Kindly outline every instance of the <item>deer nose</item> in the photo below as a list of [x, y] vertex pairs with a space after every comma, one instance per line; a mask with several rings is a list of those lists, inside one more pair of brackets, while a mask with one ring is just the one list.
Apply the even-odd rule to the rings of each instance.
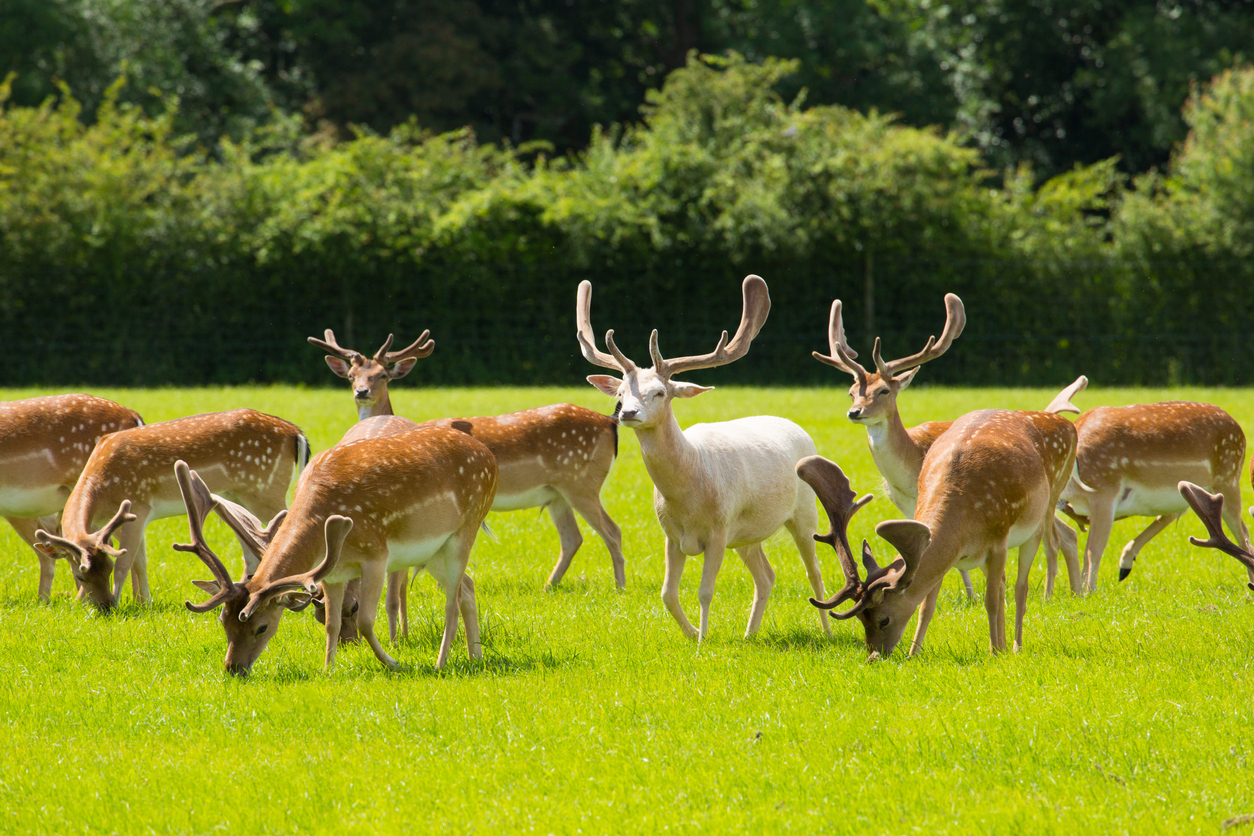
[[631, 410], [622, 410], [619, 415], [620, 421], [628, 420], [632, 420], [636, 418], [638, 414], [638, 410], [633, 409]]
[[369, 389], [364, 389], [360, 388], [355, 391], [355, 398], [363, 400], [369, 397]]
[[862, 408], [855, 407], [848, 410], [847, 415], [849, 418], [853, 419], [861, 417], [862, 413]]
[[230, 675], [243, 678], [248, 676], [250, 667], [239, 663], [232, 663], [224, 666], [226, 670]]

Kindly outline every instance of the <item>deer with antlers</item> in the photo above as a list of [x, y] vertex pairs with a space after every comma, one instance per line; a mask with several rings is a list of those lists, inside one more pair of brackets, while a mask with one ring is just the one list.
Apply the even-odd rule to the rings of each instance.
[[[1197, 485], [1187, 481], [1181, 481], [1178, 486], [1178, 490], [1186, 504], [1192, 508], [1203, 523], [1208, 533], [1208, 539], [1204, 541], [1194, 537], [1189, 538], [1191, 543], [1200, 547], [1214, 548], [1235, 558], [1247, 569], [1248, 578], [1247, 585], [1254, 592], [1254, 554], [1247, 543], [1243, 548], [1227, 538], [1222, 525], [1230, 519], [1224, 513], [1225, 498], [1223, 494], [1213, 494]], [[1251, 479], [1254, 483], [1254, 459], [1251, 463]], [[1249, 511], [1254, 517], [1254, 507]]]
[[1115, 520], [1133, 516], [1155, 516], [1155, 520], [1123, 548], [1119, 563], [1119, 580], [1127, 578], [1142, 547], [1189, 509], [1177, 486], [1182, 480], [1202, 485], [1223, 495], [1227, 504], [1222, 518], [1246, 550], [1250, 547], [1249, 533], [1240, 515], [1240, 474], [1244, 463], [1245, 437], [1239, 425], [1225, 410], [1209, 404], [1182, 402], [1167, 402], [1117, 407], [1098, 407], [1084, 413], [1074, 422], [1078, 433], [1077, 474], [1068, 484], [1062, 498], [1078, 515], [1087, 516], [1090, 526], [1085, 546], [1083, 571], [1085, 590], [1095, 591], [1099, 566]]
[[138, 413], [108, 400], [81, 394], [67, 394], [0, 403], [0, 511], [21, 538], [35, 550], [40, 563], [39, 600], [49, 602], [55, 571], [55, 554], [41, 545], [35, 534], [40, 528], [59, 531], [59, 515], [99, 439], [106, 434], [144, 425]]
[[[198, 556], [215, 576], [213, 581], [196, 584], [212, 596], [202, 604], [185, 604], [192, 612], [207, 612], [223, 606], [221, 621], [229, 640], [225, 666], [230, 673], [245, 676], [276, 631], [285, 609], [302, 609], [319, 586], [328, 613], [341, 612], [346, 583], [358, 578], [363, 606], [356, 614], [357, 629], [383, 665], [394, 669], [398, 662], [386, 653], [372, 630], [386, 575], [408, 568], [429, 571], [446, 594], [444, 632], [436, 663], [441, 669], [446, 664], [460, 615], [464, 623], [468, 650], [472, 659], [482, 658], [474, 584], [466, 569], [476, 535], [492, 503], [498, 476], [497, 462], [487, 447], [462, 431], [429, 427], [336, 445], [315, 457], [299, 484], [289, 514], [266, 527], [238, 506], [216, 495], [182, 462], [175, 468], [189, 516], [192, 543], [174, 546]], [[259, 566], [246, 581], [235, 583], [203, 537], [203, 520], [214, 509], [243, 542], [263, 556]], [[326, 669], [333, 665], [342, 619], [326, 618]]]
[[[507, 511], [546, 507], [560, 538], [559, 557], [546, 582], [550, 588], [561, 582], [583, 540], [575, 514], [581, 516], [603, 540], [612, 560], [616, 586], [624, 590], [626, 583], [620, 529], [601, 503], [600, 494], [617, 454], [617, 424], [613, 418], [570, 404], [559, 404], [497, 416], [441, 419], [423, 424], [466, 430], [487, 445], [496, 457], [500, 468], [500, 482], [492, 510]], [[410, 347], [391, 353], [392, 334], [372, 359], [338, 345], [330, 328], [322, 341], [310, 336], [309, 342], [325, 350], [328, 367], [352, 384], [360, 418], [393, 414], [386, 384], [409, 373], [417, 359], [428, 356], [435, 348], [427, 330]], [[405, 584], [400, 582], [398, 604], [405, 607]], [[395, 617], [389, 609], [389, 620], [395, 638]]]
[[[886, 362], [881, 358], [879, 337], [875, 338], [872, 351], [875, 370], [869, 371], [856, 361], [857, 354], [849, 345], [844, 335], [841, 300], [835, 300], [831, 306], [828, 334], [830, 355], [812, 352], [817, 360], [853, 376], [855, 382], [850, 390], [852, 404], [846, 416], [853, 422], [866, 427], [870, 449], [891, 501], [904, 514], [913, 516], [917, 502], [919, 474], [926, 454], [939, 437], [951, 427], [953, 422], [929, 422], [907, 429], [902, 421], [897, 404], [898, 395], [911, 384], [921, 366], [944, 355], [964, 329], [966, 321], [964, 307], [959, 297], [952, 293], [945, 296], [946, 322], [940, 338], [930, 337], [922, 350], [915, 354]], [[1077, 595], [1082, 590], [1078, 550], [1078, 538], [1074, 530], [1059, 520], [1054, 520], [1055, 534], [1066, 562], [1071, 588]], [[1087, 378], [1082, 376], [1057, 395], [1046, 409], [1046, 413], [1081, 412], [1069, 399], [1087, 386]], [[1057, 553], [1046, 551], [1047, 573], [1044, 594], [1047, 599], [1051, 596], [1057, 571]], [[968, 572], [959, 568], [968, 599], [975, 600], [975, 592]], [[1023, 414], [1030, 416], [1042, 414], [1028, 411]], [[1047, 421], [1045, 429], [1052, 427], [1052, 421]]]
[[[756, 589], [745, 636], [756, 634], [774, 583], [774, 574], [761, 543], [781, 527], [787, 529], [798, 547], [815, 595], [823, 596], [823, 582], [812, 539], [818, 522], [813, 491], [793, 473], [797, 461], [816, 452], [812, 439], [795, 423], [769, 415], [680, 428], [672, 410], [673, 399], [694, 397], [712, 388], [673, 379], [684, 372], [726, 365], [744, 356], [767, 318], [771, 304], [765, 281], [753, 274], [744, 279], [742, 320], [731, 342], [724, 331], [713, 353], [664, 359], [658, 347], [658, 331], [653, 330], [649, 345], [653, 368], [641, 369], [616, 348], [612, 330], [605, 335], [608, 354], [597, 349], [590, 321], [591, 283], [580, 283], [577, 300], [577, 336], [584, 357], [592, 364], [620, 372], [623, 378], [593, 374], [587, 380], [602, 392], [618, 399], [618, 421], [636, 432], [645, 466], [654, 484], [654, 509], [665, 533], [666, 566], [661, 599], [687, 636], [699, 639], [707, 637], [715, 580], [728, 548], [735, 549], [750, 571]], [[701, 609], [699, 630], [691, 625], [679, 602], [679, 584], [686, 558], [703, 554], [702, 575], [698, 597]], [[822, 628], [830, 635], [827, 619], [821, 612]]]
[[[309, 459], [309, 444], [300, 429], [287, 421], [246, 408], [188, 417], [112, 433], [99, 440], [65, 504], [60, 535], [41, 529], [35, 534], [42, 545], [68, 561], [81, 590], [79, 595], [106, 612], [118, 604], [126, 575], [133, 573], [132, 593], [138, 602], [149, 601], [144, 532], [149, 522], [183, 513], [184, 507], [172, 468], [179, 458], [192, 462], [214, 489], [231, 496], [266, 519], [274, 516], [285, 507], [287, 490], [294, 472], [299, 472]], [[245, 549], [246, 572], [252, 573], [260, 554]], [[110, 544], [116, 533], [118, 546]]]
[[[1006, 651], [1005, 608], [1005, 566], [1009, 549], [1018, 547], [1014, 650], [1022, 648], [1022, 622], [1026, 610], [1029, 569], [1040, 543], [1054, 536], [1052, 511], [1074, 466], [1075, 432], [1071, 423], [1058, 415], [1043, 412], [1035, 422], [1022, 413], [984, 409], [961, 417], [932, 445], [921, 466], [915, 519], [881, 522], [875, 531], [899, 552], [895, 559], [881, 567], [867, 544], [862, 545], [866, 579], [860, 578], [845, 534], [850, 518], [870, 497], [856, 502], [847, 478], [836, 464], [817, 456], [800, 461], [796, 472], [815, 490], [831, 521], [832, 532], [820, 539], [835, 548], [847, 583], [828, 600], [810, 599], [817, 608], [832, 609], [851, 599], [855, 605], [834, 615], [838, 620], [858, 616], [864, 627], [868, 652], [886, 657], [897, 646], [914, 611], [923, 603], [910, 650], [911, 655], [920, 652], [945, 573], [955, 567], [982, 568], [987, 578], [984, 602], [989, 621], [990, 645], [994, 653]], [[1048, 433], [1039, 428], [1053, 424]]]

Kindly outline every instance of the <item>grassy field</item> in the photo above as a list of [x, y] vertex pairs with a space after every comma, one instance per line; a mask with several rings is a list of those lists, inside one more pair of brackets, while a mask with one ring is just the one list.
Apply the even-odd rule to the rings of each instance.
[[[4, 526], [0, 592], [1, 831], [63, 833], [511, 832], [1140, 833], [1222, 832], [1225, 819], [1254, 812], [1254, 604], [1237, 561], [1186, 542], [1203, 527], [1189, 515], [1145, 548], [1130, 579], [1116, 584], [1118, 550], [1146, 521], [1117, 523], [1097, 595], [1081, 601], [1064, 591], [1042, 602], [1043, 560], [1034, 569], [1023, 654], [991, 658], [983, 605], [965, 602], [956, 574], [948, 579], [923, 657], [866, 664], [859, 624], [836, 624], [832, 640], [823, 639], [797, 552], [782, 531], [767, 546], [778, 580], [758, 639], [741, 640], [753, 588], [746, 568], [731, 554], [720, 574], [709, 639], [699, 647], [685, 639], [659, 600], [663, 542], [635, 437], [626, 430], [604, 502], [624, 530], [628, 591], [615, 593], [608, 553], [591, 531], [559, 591], [541, 589], [558, 551], [556, 532], [537, 510], [489, 516], [500, 543], [481, 536], [471, 561], [485, 633], [485, 661], [471, 664], [459, 639], [446, 672], [433, 670], [443, 607], [430, 578], [419, 578], [410, 597], [416, 630], [397, 650], [403, 670], [387, 673], [364, 646], [342, 651], [331, 674], [322, 673], [323, 634], [309, 612], [287, 618], [246, 682], [222, 674], [225, 639], [216, 618], [183, 609], [204, 566], [169, 546], [188, 537], [185, 518], [160, 521], [148, 529], [153, 607], [125, 604], [118, 614], [100, 618], [72, 601], [69, 573], [60, 566], [51, 606], [38, 605], [35, 556]], [[681, 425], [761, 413], [789, 416], [812, 434], [821, 452], [844, 466], [857, 490], [878, 495], [851, 527], [851, 538], [871, 537], [875, 522], [894, 516], [866, 447], [865, 431], [846, 422], [844, 390], [722, 389], [676, 406]], [[300, 423], [318, 451], [332, 444], [355, 419], [347, 391], [278, 388], [94, 391], [140, 410], [148, 422], [249, 405]], [[609, 412], [613, 403], [591, 389], [422, 390], [398, 385], [392, 395], [397, 412], [414, 418], [497, 413], [566, 400]], [[947, 418], [981, 407], [1042, 408], [1054, 391], [918, 389], [901, 396], [907, 422]], [[1094, 390], [1076, 398], [1081, 407], [1179, 398], [1217, 402], [1254, 432], [1254, 393], [1237, 390]], [[215, 518], [208, 536], [238, 569], [239, 549]], [[694, 618], [700, 562], [688, 562], [683, 604]], [[830, 549], [820, 553], [829, 588], [838, 586], [839, 569]], [[38, 393], [7, 391], [4, 400]]]

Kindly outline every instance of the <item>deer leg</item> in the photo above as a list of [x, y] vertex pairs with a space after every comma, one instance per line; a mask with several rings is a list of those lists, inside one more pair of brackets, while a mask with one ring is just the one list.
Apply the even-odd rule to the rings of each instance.
[[910, 647], [908, 655], [912, 657], [921, 653], [924, 638], [936, 608], [942, 584], [938, 581], [929, 592], [919, 610], [919, 615], [914, 635]]
[[353, 579], [346, 583], [345, 590], [340, 612], [341, 624], [339, 639], [339, 644], [356, 644], [360, 638], [360, 633], [357, 626], [357, 613], [361, 610], [360, 579]]
[[476, 660], [481, 660], [483, 656], [480, 634], [475, 591], [473, 580], [469, 574], [464, 574], [461, 581], [459, 604], [461, 617], [465, 628], [467, 647], [470, 658]]
[[774, 584], [775, 574], [760, 543], [736, 550], [752, 576], [754, 584], [754, 596], [749, 619], [744, 638], [748, 639], [757, 633]]
[[[1017, 576], [1015, 588], [1015, 637], [1013, 649], [1016, 653], [1022, 648], [1022, 629], [1023, 619], [1026, 612], [1030, 577], [1030, 570], [1042, 539], [1048, 543], [1053, 539], [1045, 535], [1044, 527], [1018, 548], [1017, 561]], [[1045, 526], [1052, 525], [1056, 522], [1052, 516], [1045, 522]]]
[[1113, 528], [1115, 505], [1115, 494], [1099, 494], [1090, 498], [1090, 524], [1085, 549], [1083, 573], [1086, 593], [1092, 593], [1097, 587], [1098, 571], [1101, 559]]
[[[1063, 521], [1055, 517], [1054, 523], [1056, 531], [1059, 548], [1062, 554], [1067, 568], [1069, 586], [1073, 594], [1078, 596], [1083, 594], [1083, 582], [1079, 560], [1078, 533]], [[1047, 600], [1052, 593], [1052, 578], [1046, 578], [1049, 583], [1046, 594]]]
[[621, 545], [621, 529], [609, 516], [601, 502], [599, 495], [570, 494], [567, 498], [574, 508], [601, 538], [610, 554], [617, 588], [621, 590], [626, 588], [625, 571], [625, 560]]
[[386, 667], [395, 670], [398, 666], [397, 661], [385, 652], [374, 631], [374, 625], [377, 615], [378, 602], [383, 592], [384, 584], [388, 577], [385, 562], [373, 560], [362, 562], [359, 590], [359, 606], [357, 614], [357, 630], [370, 646], [378, 660]]
[[1004, 541], [989, 549], [985, 564], [986, 586], [984, 601], [989, 622], [990, 640], [990, 649], [995, 654], [1006, 650], [1005, 635], [1005, 566], [1007, 554], [1007, 547]]
[[148, 519], [149, 508], [138, 508], [133, 505], [131, 511], [137, 515], [137, 519], [119, 528], [115, 534], [119, 548], [126, 552], [117, 558], [114, 568], [113, 589], [113, 597], [115, 605], [120, 604], [122, 588], [134, 565], [143, 577], [141, 585], [137, 579], [133, 584], [133, 592], [136, 601], [142, 603], [147, 599], [140, 598], [139, 591], [147, 588], [146, 563], [137, 565], [137, 558], [141, 556], [144, 542], [144, 533]]
[[326, 615], [325, 623], [326, 637], [326, 646], [324, 670], [329, 672], [333, 668], [341, 627], [341, 618], [334, 616], [342, 611], [345, 589], [345, 583], [328, 584], [324, 580], [321, 584]]
[[[796, 517], [784, 524], [797, 547], [806, 570], [808, 580], [817, 599], [822, 600], [827, 597], [821, 573], [821, 569], [815, 548], [814, 536], [817, 525], [817, 511], [811, 524], [810, 519], [800, 520]], [[827, 610], [819, 609], [820, 622], [826, 637], [832, 636]], [[812, 509], [815, 503], [811, 499], [808, 504]]]
[[703, 555], [702, 574], [698, 595], [700, 610], [700, 623], [699, 642], [709, 636], [709, 614], [714, 592], [716, 578], [725, 557], [726, 545], [725, 537], [720, 534], [712, 534], [708, 541]]
[[408, 638], [407, 594], [409, 574], [408, 569], [401, 569], [388, 574], [387, 581], [387, 594], [385, 602], [385, 609], [389, 627], [389, 636], [390, 642], [395, 643], [397, 638], [397, 630], [399, 621], [402, 637]]
[[1118, 578], [1121, 582], [1131, 573], [1134, 562], [1140, 551], [1151, 540], [1183, 515], [1184, 511], [1160, 515], [1145, 529], [1132, 540], [1123, 547], [1119, 562], [1119, 573]]
[[151, 599], [149, 589], [147, 574], [146, 540], [141, 539], [137, 547], [137, 552], [130, 571], [133, 597], [137, 602], [149, 603]]
[[559, 536], [560, 550], [559, 558], [552, 571], [546, 584], [549, 587], [556, 587], [568, 569], [573, 558], [583, 541], [574, 512], [565, 497], [560, 495], [548, 505], [548, 510]]
[[457, 628], [460, 609], [461, 586], [478, 525], [475, 525], [468, 535], [453, 535], [441, 548], [442, 554], [436, 558], [443, 563], [443, 577], [437, 577], [446, 594], [444, 630], [436, 665], [440, 670], [445, 667]]
[[687, 558], [671, 538], [667, 536], [665, 545], [666, 557], [666, 565], [661, 595], [663, 602], [686, 636], [696, 640], [700, 635], [687, 618], [683, 611], [679, 598], [679, 589], [680, 581]]
[[977, 598], [970, 575], [969, 571], [964, 569], [958, 569], [963, 584], [965, 589], [968, 601], [974, 602]]
[[43, 603], [49, 602], [55, 571], [56, 560], [51, 554], [45, 553], [35, 537], [35, 532], [42, 528], [56, 534], [55, 517], [31, 518], [5, 517], [22, 540], [32, 547], [38, 558], [40, 566], [39, 591], [39, 600]]

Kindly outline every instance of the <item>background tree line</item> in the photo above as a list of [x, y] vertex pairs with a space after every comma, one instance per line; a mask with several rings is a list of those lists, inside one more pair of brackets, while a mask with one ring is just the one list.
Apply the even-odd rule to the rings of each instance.
[[[856, 347], [883, 333], [888, 353], [912, 351], [942, 324], [941, 294], [953, 289], [968, 303], [967, 348], [929, 374], [929, 380], [1056, 384], [1083, 372], [1105, 383], [1247, 381], [1254, 353], [1248, 334], [1254, 213], [1254, 81], [1240, 65], [1254, 18], [1248, 3], [976, 2], [937, 6], [922, 0], [759, 4], [749, 1], [603, 4], [293, 0], [262, 2], [4, 0], [15, 14], [0, 14], [0, 55], [16, 73], [0, 95], [0, 326], [38, 361], [10, 366], [7, 382], [199, 383], [326, 379], [302, 338], [329, 326], [363, 349], [392, 330], [433, 328], [440, 348], [420, 376], [430, 382], [568, 382], [585, 368], [573, 340], [573, 288], [582, 277], [595, 281], [594, 324], [616, 328], [627, 352], [643, 356], [649, 328], [660, 327], [664, 352], [703, 351], [738, 315], [737, 279], [752, 271], [768, 278], [776, 305], [750, 363], [710, 373], [711, 381], [832, 382], [832, 373], [805, 355], [825, 345], [826, 306], [839, 294]], [[692, 47], [743, 51], [701, 61], [687, 57]]]

